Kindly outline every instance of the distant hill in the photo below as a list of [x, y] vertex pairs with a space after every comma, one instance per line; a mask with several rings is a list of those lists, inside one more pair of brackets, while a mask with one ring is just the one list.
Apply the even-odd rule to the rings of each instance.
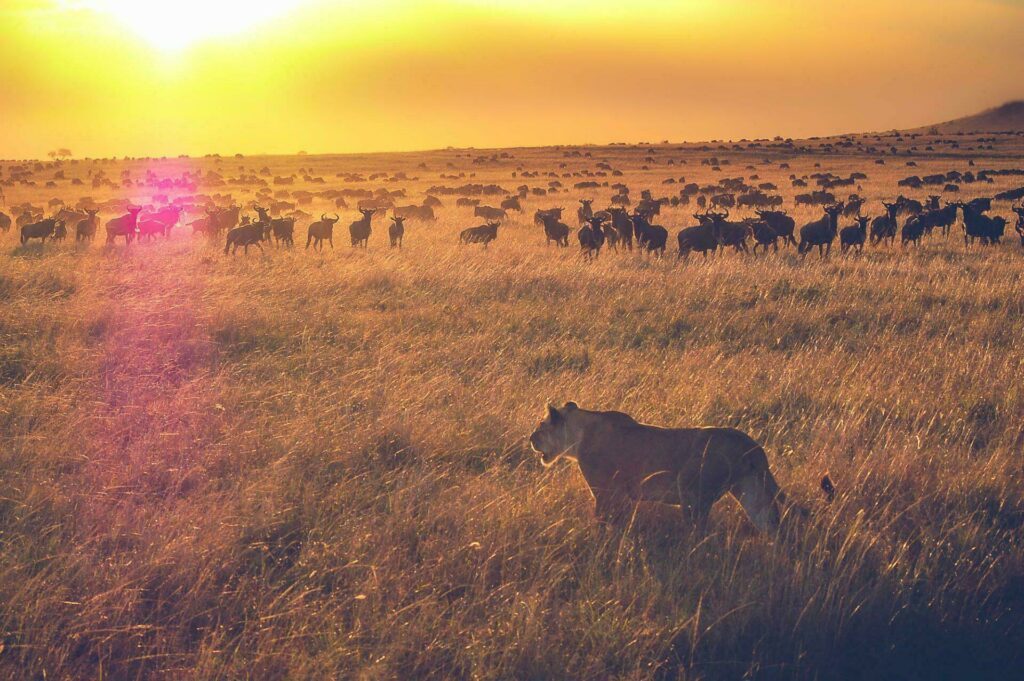
[[997, 132], [1024, 131], [1024, 100], [1010, 101], [997, 107], [972, 115], [929, 126], [924, 126], [914, 131], [921, 132], [936, 130], [941, 134], [950, 134], [974, 132]]

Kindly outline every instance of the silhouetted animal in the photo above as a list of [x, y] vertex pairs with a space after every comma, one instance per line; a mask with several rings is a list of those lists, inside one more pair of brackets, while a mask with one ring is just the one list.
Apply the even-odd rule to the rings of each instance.
[[63, 227], [63, 221], [53, 218], [49, 218], [37, 222], [26, 224], [21, 227], [20, 241], [23, 246], [31, 239], [38, 238], [44, 245], [46, 239], [54, 236], [58, 226]]
[[886, 210], [886, 214], [873, 219], [871, 223], [871, 240], [873, 244], [878, 244], [885, 240], [891, 244], [895, 239], [897, 228], [897, 214], [898, 206], [894, 203], [890, 204], [883, 201], [882, 204]]
[[507, 217], [505, 209], [501, 208], [496, 208], [489, 206], [474, 206], [474, 216], [482, 217], [487, 220], [501, 220]]
[[496, 221], [492, 221], [480, 226], [468, 228], [464, 230], [460, 233], [460, 244], [478, 243], [482, 243], [485, 249], [489, 243], [497, 238], [497, 234], [500, 223]]
[[87, 217], [79, 221], [76, 225], [76, 241], [80, 241], [85, 240], [92, 241], [98, 228], [98, 210], [86, 209]]
[[[553, 240], [559, 246], [568, 247], [568, 237], [570, 230], [568, 226], [561, 222], [551, 213], [545, 213], [542, 217], [546, 239], [546, 245], [550, 245]], [[561, 209], [559, 209], [559, 216], [561, 213]]]
[[851, 248], [856, 250], [861, 253], [867, 237], [868, 224], [870, 219], [868, 216], [858, 216], [854, 225], [844, 227], [840, 232], [840, 242], [841, 252], [845, 253]]
[[832, 243], [838, 232], [837, 219], [843, 208], [843, 204], [839, 203], [825, 208], [825, 215], [820, 219], [807, 224], [800, 230], [801, 239], [797, 250], [803, 257], [812, 247], [818, 246], [819, 256], [823, 258], [830, 253]]
[[361, 244], [364, 248], [368, 248], [368, 239], [371, 234], [371, 219], [375, 212], [375, 209], [358, 209], [363, 217], [351, 223], [350, 228], [351, 247], [357, 247]]
[[406, 218], [397, 216], [391, 218], [392, 223], [389, 227], [389, 233], [390, 247], [392, 248], [397, 247], [401, 249], [404, 236], [404, 227], [403, 223]]
[[631, 216], [634, 228], [634, 234], [638, 246], [650, 253], [656, 254], [660, 256], [664, 254], [667, 240], [667, 230], [663, 227], [659, 225], [652, 225], [644, 215], [636, 212]]
[[618, 233], [618, 240], [622, 242], [623, 246], [632, 252], [633, 244], [633, 235], [634, 229], [633, 224], [626, 210], [620, 207], [609, 207], [607, 210], [611, 218], [611, 222], [609, 231], [614, 231]]
[[577, 235], [579, 240], [580, 246], [583, 251], [588, 258], [599, 256], [600, 250], [605, 241], [604, 231], [601, 226], [604, 221], [602, 217], [593, 216], [588, 220], [589, 224], [581, 228]]
[[581, 206], [577, 210], [578, 220], [581, 225], [587, 224], [590, 218], [593, 217], [592, 203], [593, 199], [581, 199], [580, 202]]
[[791, 244], [796, 247], [797, 243], [794, 237], [795, 225], [795, 220], [784, 211], [772, 210], [755, 210], [756, 214], [763, 220], [776, 232], [786, 245]]
[[[326, 214], [322, 214], [320, 220], [312, 223], [308, 226], [307, 233], [307, 241], [306, 246], [307, 250], [312, 242], [314, 249], [322, 252], [322, 250], [325, 239], [333, 250], [333, 233], [334, 225], [339, 221], [340, 217], [336, 214], [333, 218], [329, 218]], [[372, 216], [374, 209], [367, 209]]]
[[141, 207], [129, 207], [126, 215], [111, 219], [106, 225], [107, 237], [106, 244], [112, 244], [117, 237], [125, 237], [126, 247], [136, 238], [138, 217], [142, 209]]
[[236, 252], [239, 246], [243, 246], [243, 252], [247, 255], [248, 245], [257, 245], [262, 252], [262, 241], [269, 239], [270, 224], [262, 222], [253, 222], [234, 227], [228, 230], [225, 243], [224, 254], [229, 254], [229, 248], [232, 255]]

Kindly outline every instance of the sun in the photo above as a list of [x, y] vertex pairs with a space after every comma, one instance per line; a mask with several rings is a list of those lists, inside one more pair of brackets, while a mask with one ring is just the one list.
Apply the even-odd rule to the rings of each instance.
[[109, 15], [157, 49], [163, 51], [179, 51], [199, 42], [242, 33], [253, 27], [282, 15], [298, 6], [303, 0], [85, 0], [84, 4], [87, 8]]

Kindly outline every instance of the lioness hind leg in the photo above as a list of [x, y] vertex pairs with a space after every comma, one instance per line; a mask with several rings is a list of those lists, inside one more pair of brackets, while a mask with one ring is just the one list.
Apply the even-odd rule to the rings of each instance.
[[768, 533], [773, 533], [778, 529], [780, 522], [780, 514], [777, 501], [780, 494], [780, 489], [769, 471], [761, 473], [753, 473], [743, 478], [732, 488], [731, 492], [738, 500], [750, 519], [759, 530]]

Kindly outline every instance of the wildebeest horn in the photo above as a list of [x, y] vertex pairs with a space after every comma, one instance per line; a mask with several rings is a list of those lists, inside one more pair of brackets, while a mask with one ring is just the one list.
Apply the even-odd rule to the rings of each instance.
[[321, 221], [327, 221], [327, 217], [326, 214], [322, 214], [321, 217]]

